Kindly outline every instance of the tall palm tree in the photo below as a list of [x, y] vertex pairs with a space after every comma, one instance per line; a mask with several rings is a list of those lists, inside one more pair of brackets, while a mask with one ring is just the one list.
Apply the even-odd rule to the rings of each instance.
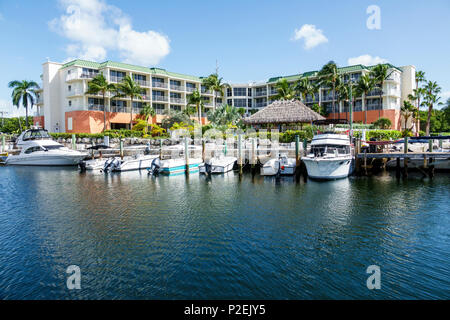
[[[349, 107], [348, 110], [351, 109], [350, 108], [350, 104], [354, 104], [355, 100], [357, 96], [356, 86], [348, 84], [344, 84], [346, 85], [342, 85], [338, 94], [339, 94], [339, 99], [342, 101], [347, 102], [349, 103]], [[346, 111], [346, 119], [349, 120], [349, 111]], [[350, 93], [351, 91], [352, 98], [351, 102], [350, 100]]]
[[[415, 76], [416, 87], [414, 91], [414, 97], [416, 98], [417, 102], [417, 111], [419, 114], [420, 110], [420, 100], [424, 93], [424, 91], [419, 88], [419, 84], [426, 81], [425, 74], [425, 72], [421, 71], [416, 71]], [[417, 117], [416, 127], [417, 131], [418, 134], [420, 130], [420, 117]]]
[[[113, 92], [116, 91], [116, 86], [113, 84], [108, 82], [102, 73], [100, 73], [90, 81], [88, 83], [88, 88], [86, 92], [86, 94], [93, 94], [95, 95], [101, 93], [103, 98], [104, 123], [104, 127], [103, 131], [107, 130], [106, 119], [106, 101], [105, 97], [107, 93]], [[109, 106], [108, 109], [109, 111]]]
[[424, 88], [425, 92], [424, 103], [428, 108], [428, 113], [426, 125], [426, 135], [428, 136], [430, 133], [430, 125], [431, 117], [433, 109], [433, 106], [439, 102], [440, 98], [438, 95], [440, 93], [441, 89], [436, 82], [428, 81]]
[[276, 83], [275, 87], [278, 93], [270, 98], [272, 100], [290, 100], [295, 98], [297, 94], [295, 89], [288, 83], [287, 79], [283, 78]]
[[375, 86], [377, 86], [379, 90], [380, 104], [379, 115], [379, 119], [381, 116], [381, 111], [383, 108], [383, 89], [384, 83], [389, 77], [392, 73], [393, 72], [389, 72], [389, 66], [385, 64], [378, 64], [370, 71], [370, 75], [374, 80]]
[[[303, 100], [304, 104], [306, 102], [306, 98], [313, 90], [314, 92], [314, 85], [313, 85], [308, 77], [304, 77], [306, 78], [302, 78], [297, 81], [294, 87], [294, 90], [300, 94], [301, 100]], [[313, 98], [314, 99], [315, 99], [314, 95]]]
[[198, 119], [200, 126], [201, 124], [201, 112], [203, 108], [203, 99], [199, 91], [198, 90], [194, 90], [192, 94], [188, 95], [188, 105], [187, 107], [191, 106], [195, 106], [197, 111]]
[[140, 114], [145, 117], [145, 120], [147, 124], [147, 133], [148, 131], [148, 120], [150, 116], [153, 117], [156, 115], [156, 112], [153, 107], [149, 104], [145, 104], [141, 110]]
[[116, 85], [116, 93], [114, 97], [112, 98], [129, 97], [130, 97], [131, 101], [130, 114], [130, 129], [132, 129], [133, 125], [133, 102], [135, 98], [141, 100], [142, 102], [142, 93], [143, 89], [129, 76], [126, 76], [122, 81], [122, 82]]
[[217, 93], [221, 94], [219, 95], [223, 97], [224, 97], [224, 90], [227, 88], [231, 88], [231, 87], [228, 83], [224, 83], [222, 82], [223, 78], [219, 78], [218, 74], [216, 73], [210, 75], [206, 78], [202, 80], [202, 84], [204, 85], [207, 90], [212, 90], [214, 95], [213, 105], [213, 109], [217, 108], [216, 107], [216, 101]]
[[[25, 80], [19, 81], [16, 80], [9, 82], [8, 87], [13, 89], [11, 97], [12, 97], [12, 104], [18, 108], [20, 104], [25, 108], [26, 112], [26, 126], [29, 127], [28, 111], [28, 107], [32, 108], [35, 103], [36, 99], [36, 90], [39, 89], [39, 85], [34, 81], [29, 81]], [[20, 122], [20, 116], [19, 118], [19, 124]]]
[[362, 108], [364, 112], [364, 124], [368, 123], [367, 122], [367, 96], [369, 92], [373, 90], [375, 85], [372, 77], [368, 74], [363, 74], [359, 79], [357, 83], [356, 84], [356, 91], [357, 95], [362, 97]]
[[[318, 73], [319, 80], [322, 86], [326, 86], [330, 88], [333, 94], [332, 107], [332, 112], [335, 113], [335, 107], [336, 87], [339, 76], [338, 72], [338, 68], [335, 62], [331, 61], [322, 67], [322, 68]], [[335, 118], [335, 116], [333, 113], [333, 118]]]
[[412, 119], [416, 118], [417, 114], [417, 110], [409, 101], [405, 100], [403, 103], [403, 105], [401, 108], [401, 114], [403, 115], [404, 121], [404, 129], [405, 131], [409, 128], [407, 128], [407, 123], [410, 117], [414, 118]]

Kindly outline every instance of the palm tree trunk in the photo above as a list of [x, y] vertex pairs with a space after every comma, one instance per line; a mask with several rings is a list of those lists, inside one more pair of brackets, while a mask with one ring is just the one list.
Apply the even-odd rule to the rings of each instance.
[[429, 107], [427, 119], [426, 128], [426, 135], [429, 136], [430, 134], [430, 127], [431, 115], [433, 107], [433, 104], [430, 104]]
[[26, 111], [26, 124], [27, 128], [29, 128], [29, 124], [28, 113], [28, 106], [25, 107]]
[[332, 102], [333, 118], [334, 120], [335, 118], [335, 84], [333, 81], [333, 95], [332, 100], [333, 98]]
[[363, 98], [362, 100], [364, 112], [364, 124], [367, 124], [367, 104], [366, 93], [363, 93]]
[[380, 101], [379, 114], [379, 118], [381, 118], [381, 111], [383, 107], [383, 82], [381, 82], [380, 95]]
[[202, 125], [201, 120], [201, 107], [199, 103], [197, 103], [197, 106], [198, 118], [200, 126]]
[[103, 100], [104, 116], [104, 127], [103, 132], [106, 131], [106, 107], [105, 92], [103, 92]]
[[418, 101], [417, 108], [417, 112], [418, 110], [417, 117], [417, 125], [416, 123], [417, 129], [417, 134], [419, 137], [420, 133], [420, 96], [418, 92], [418, 96], [417, 103]]
[[133, 120], [133, 97], [131, 97], [131, 101], [130, 116], [130, 130], [132, 130], [133, 126], [133, 122], [132, 124]]

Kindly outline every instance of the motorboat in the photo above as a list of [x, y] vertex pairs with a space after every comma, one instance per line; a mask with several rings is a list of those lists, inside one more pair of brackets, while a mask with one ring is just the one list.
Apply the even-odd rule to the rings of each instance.
[[308, 176], [314, 179], [336, 179], [348, 177], [353, 172], [354, 166], [354, 157], [352, 153], [352, 148], [349, 136], [342, 134], [327, 133], [314, 136], [312, 140], [310, 152], [302, 158], [307, 170]]
[[262, 166], [261, 171], [261, 175], [265, 176], [282, 175], [292, 175], [295, 173], [296, 165], [296, 158], [290, 158], [285, 154], [279, 154], [278, 158], [274, 158], [269, 160]]
[[22, 133], [17, 139], [16, 144], [21, 150], [19, 154], [12, 154], [7, 157], [6, 162], [7, 165], [46, 166], [63, 166], [76, 165], [87, 156], [87, 154], [76, 150], [72, 150], [53, 140], [45, 129], [29, 129]]
[[109, 172], [107, 171], [120, 172], [125, 171], [140, 170], [144, 169], [151, 168], [154, 159], [158, 158], [158, 155], [152, 155], [136, 154], [138, 155], [126, 157], [122, 159], [118, 157], [110, 158], [105, 161], [103, 167], [102, 171]]
[[[158, 172], [164, 174], [175, 174], [184, 173], [186, 170], [186, 162], [185, 158], [178, 158], [174, 159], [161, 160], [159, 165]], [[189, 172], [194, 173], [199, 172], [199, 167], [204, 161], [200, 158], [188, 158], [189, 167]]]
[[226, 156], [222, 154], [217, 155], [219, 156], [214, 156], [208, 161], [204, 163], [199, 165], [199, 172], [202, 173], [217, 173], [219, 174], [228, 172], [232, 170], [238, 158], [230, 156]]

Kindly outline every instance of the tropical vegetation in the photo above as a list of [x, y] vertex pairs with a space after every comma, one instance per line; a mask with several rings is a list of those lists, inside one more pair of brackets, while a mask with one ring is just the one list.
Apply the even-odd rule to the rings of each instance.
[[[37, 90], [39, 89], [39, 85], [34, 81], [30, 81], [24, 80], [20, 81], [16, 80], [12, 80], [14, 81], [9, 82], [8, 87], [13, 89], [11, 96], [12, 100], [12, 104], [18, 108], [18, 110], [21, 104], [25, 108], [26, 114], [26, 126], [29, 127], [28, 108], [32, 108], [36, 102], [37, 98]], [[21, 126], [21, 122], [19, 121], [19, 125]]]
[[103, 131], [105, 131], [107, 128], [106, 114], [107, 110], [106, 103], [106, 98], [105, 100], [106, 95], [115, 91], [116, 91], [116, 86], [113, 84], [108, 82], [107, 80], [102, 73], [100, 73], [90, 81], [88, 83], [88, 88], [86, 92], [86, 94], [95, 94], [93, 95], [101, 94], [103, 99], [103, 107], [104, 123], [104, 127]]

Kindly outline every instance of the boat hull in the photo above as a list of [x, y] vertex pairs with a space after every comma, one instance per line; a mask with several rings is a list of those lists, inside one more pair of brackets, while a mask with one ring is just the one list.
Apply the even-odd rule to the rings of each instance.
[[[235, 164], [237, 160], [237, 159], [233, 157], [228, 157], [230, 158], [219, 159], [215, 159], [215, 158], [211, 159], [210, 163], [211, 167], [211, 174], [222, 174], [233, 170]], [[206, 170], [206, 166], [205, 164], [201, 164], [200, 166], [199, 164], [199, 172], [202, 173], [207, 173]]]
[[295, 159], [288, 158], [290, 159], [286, 162], [281, 162], [281, 165], [279, 159], [272, 159], [270, 160], [262, 166], [260, 173], [263, 176], [273, 176], [278, 174], [283, 175], [293, 175], [295, 172], [296, 168]]
[[87, 155], [55, 155], [47, 154], [45, 155], [35, 155], [31, 156], [23, 155], [13, 155], [8, 157], [6, 161], [7, 165], [34, 166], [74, 166], [78, 164]]
[[[161, 166], [159, 172], [163, 174], [170, 175], [185, 173], [186, 171], [186, 167], [187, 167], [184, 159], [169, 159], [171, 160], [166, 160], [162, 161]], [[199, 172], [199, 167], [202, 163], [201, 159], [189, 159], [189, 172], [191, 173], [195, 173]]]
[[302, 159], [307, 169], [308, 177], [315, 179], [326, 180], [330, 180], [343, 178], [347, 177], [352, 173], [353, 167], [352, 158], [348, 157], [349, 158], [327, 159], [304, 158]]
[[135, 159], [131, 159], [123, 161], [119, 166], [113, 168], [112, 171], [117, 172], [129, 171], [146, 169], [151, 167], [153, 160], [159, 157], [156, 155], [154, 156], [145, 156]]

